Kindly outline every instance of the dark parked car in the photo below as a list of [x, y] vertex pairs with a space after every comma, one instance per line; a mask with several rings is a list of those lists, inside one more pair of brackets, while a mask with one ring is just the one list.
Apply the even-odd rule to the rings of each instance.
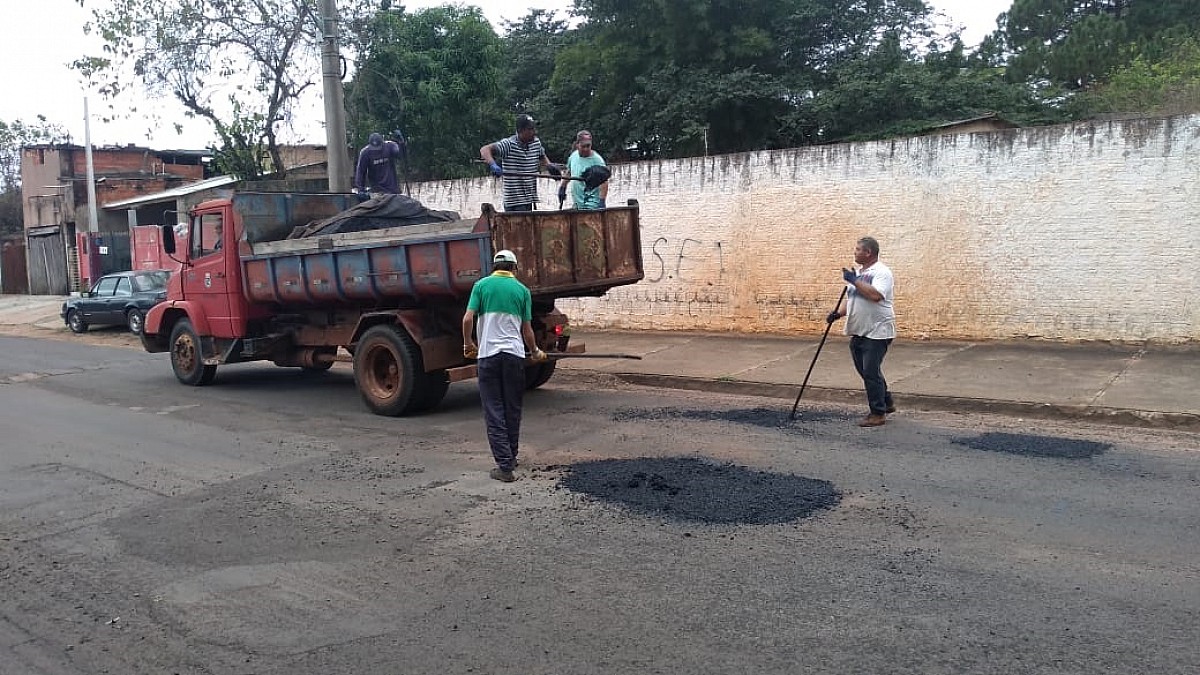
[[167, 270], [140, 270], [122, 272], [106, 275], [97, 280], [90, 291], [82, 293], [79, 297], [71, 297], [62, 306], [61, 315], [69, 328], [76, 333], [83, 333], [92, 325], [126, 325], [132, 333], [138, 334], [142, 332], [145, 312], [166, 297], [168, 280], [171, 273]]

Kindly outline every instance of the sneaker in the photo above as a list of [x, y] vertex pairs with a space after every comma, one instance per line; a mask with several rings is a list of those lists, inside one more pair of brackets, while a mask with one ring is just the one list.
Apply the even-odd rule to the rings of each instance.
[[491, 478], [503, 482], [513, 482], [517, 479], [512, 471], [506, 471], [498, 467], [491, 469], [489, 474]]
[[873, 427], [885, 425], [885, 417], [880, 414], [869, 414], [864, 420], [860, 422], [858, 426], [863, 427]]

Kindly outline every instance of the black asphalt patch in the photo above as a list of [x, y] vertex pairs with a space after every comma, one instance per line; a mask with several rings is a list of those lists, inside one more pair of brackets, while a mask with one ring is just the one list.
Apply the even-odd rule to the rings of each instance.
[[659, 516], [672, 520], [713, 524], [740, 524], [761, 525], [789, 522], [809, 517], [839, 505], [842, 495], [832, 484], [826, 481], [788, 474], [758, 471], [731, 464], [716, 464], [690, 457], [609, 459], [571, 465], [560, 482], [564, 487], [603, 502], [620, 505], [639, 513]]
[[978, 450], [1007, 453], [1025, 456], [1066, 459], [1085, 459], [1099, 455], [1111, 448], [1110, 444], [1093, 441], [1036, 435], [1014, 434], [999, 432], [988, 432], [976, 436], [951, 439], [954, 443]]
[[758, 407], [749, 409], [737, 409], [715, 410], [671, 408], [641, 409], [631, 409], [619, 411], [612, 416], [615, 421], [655, 421], [675, 419], [706, 421], [728, 422], [770, 429], [789, 431], [804, 430], [806, 425], [821, 422], [845, 422], [851, 419], [848, 413], [824, 410], [798, 410], [796, 420], [789, 420], [790, 411], [771, 408]]

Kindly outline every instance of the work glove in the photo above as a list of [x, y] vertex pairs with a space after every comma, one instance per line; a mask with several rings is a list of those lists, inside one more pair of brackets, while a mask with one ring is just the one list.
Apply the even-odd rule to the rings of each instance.
[[853, 284], [858, 280], [858, 275], [853, 269], [843, 268], [842, 271], [843, 278], [846, 283]]
[[370, 197], [368, 193], [364, 190], [359, 189], [355, 193], [356, 197], [359, 202], [363, 202], [367, 201]]
[[534, 363], [543, 363], [547, 361], [548, 357], [546, 353], [539, 348], [536, 348], [530, 356], [530, 360]]
[[599, 200], [599, 208], [601, 209], [605, 209], [606, 207], [606, 200], [602, 198], [600, 199]]
[[463, 346], [463, 354], [466, 359], [473, 360], [478, 357], [478, 348], [474, 345], [469, 344]]
[[501, 166], [495, 162], [489, 163], [489, 168], [493, 176], [498, 177], [503, 176], [503, 170]]
[[826, 318], [827, 324], [832, 324], [842, 317], [839, 312], [835, 310], [835, 311], [830, 312]]
[[562, 169], [557, 165], [553, 163], [549, 163], [546, 168], [547, 173], [556, 177], [561, 178], [562, 174]]

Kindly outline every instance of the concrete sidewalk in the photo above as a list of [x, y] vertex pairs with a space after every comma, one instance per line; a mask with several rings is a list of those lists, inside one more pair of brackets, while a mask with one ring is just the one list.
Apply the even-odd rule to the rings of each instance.
[[[901, 336], [889, 351], [883, 368], [899, 410], [982, 411], [1031, 417], [1078, 418], [1132, 425], [1200, 431], [1200, 345], [1138, 347], [1091, 343], [910, 341]], [[592, 371], [610, 374], [632, 383], [673, 388], [767, 396], [794, 401], [819, 342], [819, 336], [784, 337], [751, 335], [575, 330], [571, 341], [586, 343], [588, 352], [642, 355], [642, 360], [612, 359], [563, 359], [558, 366], [566, 372]], [[802, 403], [822, 401], [858, 404], [867, 412], [861, 381], [852, 367], [845, 336], [831, 333], [813, 370]], [[0, 295], [0, 330], [32, 327], [65, 331], [59, 312], [64, 297]]]
[[[901, 337], [892, 345], [883, 368], [899, 410], [981, 411], [1035, 417], [1076, 418], [1142, 426], [1200, 430], [1200, 345], [1139, 347], [1088, 343], [907, 341]], [[819, 343], [819, 336], [788, 337], [748, 335], [596, 331], [578, 329], [571, 340], [585, 342], [589, 353], [639, 354], [643, 359], [563, 359], [558, 366], [566, 371], [601, 371], [632, 383], [685, 389], [769, 396], [794, 401]], [[827, 401], [860, 404], [866, 414], [865, 394], [849, 355], [848, 338], [831, 333], [814, 367], [802, 401]]]

